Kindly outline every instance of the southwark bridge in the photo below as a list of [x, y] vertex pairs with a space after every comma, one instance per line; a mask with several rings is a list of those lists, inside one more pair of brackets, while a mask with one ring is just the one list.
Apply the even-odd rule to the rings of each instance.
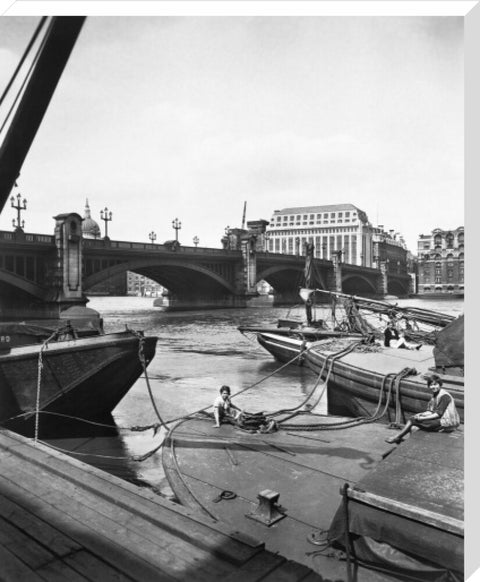
[[[229, 308], [247, 307], [249, 299], [257, 295], [256, 284], [265, 279], [274, 289], [274, 305], [297, 305], [305, 264], [305, 257], [301, 255], [289, 255], [257, 251], [248, 232], [236, 250], [182, 246], [178, 244], [154, 244], [103, 239], [89, 239], [82, 237], [82, 217], [76, 213], [56, 215], [54, 235], [24, 233], [19, 227], [14, 232], [0, 231], [0, 319], [56, 318], [86, 306], [88, 292], [94, 285], [117, 275], [130, 271], [146, 276], [169, 290], [169, 310]], [[379, 263], [379, 269], [343, 263], [338, 255], [331, 260], [314, 259], [311, 287], [332, 291], [380, 297], [390, 294], [400, 296], [408, 294], [410, 283], [408, 274], [389, 275], [386, 263]]]

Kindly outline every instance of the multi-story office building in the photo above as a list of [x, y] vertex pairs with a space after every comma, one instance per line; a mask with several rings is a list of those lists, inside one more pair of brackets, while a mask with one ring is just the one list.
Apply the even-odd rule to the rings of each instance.
[[389, 260], [389, 269], [400, 268], [403, 273], [406, 269], [406, 247], [402, 237], [393, 231], [385, 232], [382, 227], [373, 227], [364, 211], [351, 204], [329, 205], [288, 208], [274, 211], [267, 233], [268, 243], [267, 249], [271, 252], [290, 254], [303, 254], [304, 243], [311, 242], [315, 247], [315, 257], [320, 258], [331, 259], [334, 253], [341, 252], [341, 262], [370, 267], [378, 267], [379, 261]]
[[405, 242], [401, 234], [393, 230], [385, 231], [383, 225], [379, 225], [373, 229], [372, 237], [373, 241], [373, 266], [378, 268], [381, 262], [386, 262], [387, 273], [392, 274], [405, 275], [409, 270], [409, 266], [408, 251]]
[[444, 230], [437, 228], [427, 235], [420, 234], [418, 241], [418, 294], [434, 293], [457, 294], [463, 295], [464, 291], [464, 226], [452, 230]]

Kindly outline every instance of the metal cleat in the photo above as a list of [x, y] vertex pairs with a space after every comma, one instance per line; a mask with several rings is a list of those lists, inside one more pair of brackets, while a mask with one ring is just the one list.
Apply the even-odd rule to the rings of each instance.
[[277, 504], [280, 493], [268, 489], [260, 492], [257, 497], [259, 501], [258, 505], [252, 513], [245, 514], [247, 518], [255, 520], [265, 525], [269, 526], [286, 517], [286, 514], [281, 512], [281, 508]]

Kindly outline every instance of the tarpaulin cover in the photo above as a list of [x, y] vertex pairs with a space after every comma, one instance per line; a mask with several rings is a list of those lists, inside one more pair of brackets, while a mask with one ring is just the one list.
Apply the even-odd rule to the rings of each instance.
[[[381, 561], [395, 568], [420, 570], [409, 558], [413, 557], [426, 565], [431, 565], [462, 573], [464, 566], [464, 543], [463, 532], [450, 527], [447, 523], [463, 524], [463, 428], [452, 433], [429, 433], [419, 430], [398, 447], [371, 472], [357, 484], [356, 488], [369, 494], [390, 500], [392, 509], [386, 510], [355, 499], [348, 499], [348, 525], [351, 533], [364, 539], [365, 544], [356, 544], [363, 560], [371, 561], [373, 554], [378, 554], [376, 561]], [[334, 518], [329, 533], [329, 539], [334, 539], [343, 544], [345, 537], [345, 510], [341, 507]], [[409, 516], [401, 509], [408, 506], [415, 509], [415, 517]], [[433, 526], [425, 516], [438, 515]], [[370, 538], [373, 543], [365, 543]]]
[[435, 343], [434, 353], [435, 363], [438, 368], [464, 367], [464, 316], [462, 315], [445, 327], [442, 331], [438, 333]]
[[[354, 500], [348, 500], [348, 516], [350, 532], [364, 538], [371, 538], [384, 544], [363, 543], [355, 545], [357, 556], [365, 561], [381, 562], [395, 569], [417, 571], [432, 571], [430, 565], [435, 564], [443, 568], [460, 572], [464, 569], [464, 558], [463, 537], [404, 517], [363, 504]], [[338, 540], [343, 546], [344, 540], [345, 521], [343, 506], [337, 512], [329, 532], [329, 539]]]

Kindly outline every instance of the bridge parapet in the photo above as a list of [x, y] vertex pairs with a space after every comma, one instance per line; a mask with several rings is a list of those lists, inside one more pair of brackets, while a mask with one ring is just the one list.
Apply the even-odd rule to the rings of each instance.
[[216, 248], [200, 247], [195, 247], [179, 245], [173, 248], [172, 245], [124, 241], [117, 241], [101, 239], [83, 239], [83, 245], [85, 249], [101, 249], [106, 251], [111, 250], [131, 251], [153, 253], [164, 252], [167, 254], [178, 254], [183, 255], [187, 254], [200, 255], [227, 256], [235, 256], [237, 257], [241, 255], [241, 251], [235, 250], [229, 250]]
[[55, 245], [55, 237], [51, 235], [38, 234], [30, 233], [22, 233], [7, 231], [0, 231], [0, 241], [6, 243], [10, 242], [14, 244], [23, 243], [28, 243], [37, 245], [40, 244], [45, 244], [53, 246]]

